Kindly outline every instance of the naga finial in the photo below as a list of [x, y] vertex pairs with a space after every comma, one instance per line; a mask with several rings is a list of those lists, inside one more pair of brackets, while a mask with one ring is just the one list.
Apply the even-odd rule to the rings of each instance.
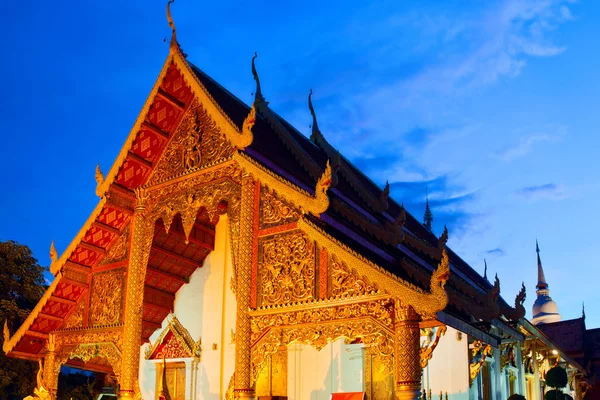
[[390, 190], [390, 185], [388, 180], [386, 180], [386, 184], [382, 192], [380, 197], [381, 201], [387, 204], [389, 198]]
[[166, 10], [167, 16], [168, 24], [171, 28], [172, 29], [171, 46], [178, 46], [177, 40], [176, 37], [176, 29], [175, 24], [171, 15], [170, 9], [170, 5], [176, 0], [169, 0], [167, 4]]
[[257, 57], [257, 53], [256, 51], [252, 59], [252, 73], [255, 81], [256, 81], [255, 102], [269, 104], [265, 100], [264, 96], [262, 95], [260, 82], [258, 74], [255, 65], [255, 60]]
[[101, 193], [100, 190], [105, 180], [105, 178], [100, 168], [99, 162], [96, 167], [95, 175], [95, 179], [97, 183], [96, 190], [96, 194], [101, 197]]
[[58, 260], [58, 254], [54, 244], [54, 241], [52, 241], [50, 247], [50, 256], [52, 264], [56, 263]]
[[515, 307], [522, 306], [525, 301], [526, 297], [526, 288], [524, 284], [524, 282], [522, 282], [522, 286], [520, 290], [515, 299]]
[[323, 213], [328, 209], [329, 205], [329, 198], [327, 192], [331, 186], [332, 180], [332, 168], [328, 159], [326, 165], [324, 172], [318, 180], [315, 189], [315, 197], [319, 205], [318, 215], [314, 213], [313, 214], [318, 217], [322, 213]]
[[500, 282], [497, 273], [495, 275], [494, 285], [492, 289], [492, 293], [494, 300], [497, 300], [500, 294]]
[[437, 268], [433, 271], [430, 284], [431, 286], [431, 290], [433, 291], [435, 287], [440, 287], [438, 288], [444, 289], [446, 283], [450, 276], [450, 264], [446, 249], [442, 249], [442, 256]]
[[3, 331], [4, 344], [5, 343], [7, 343], [9, 341], [10, 337], [10, 333], [7, 322], [9, 321], [6, 318], [5, 320]]
[[449, 233], [448, 232], [447, 226], [445, 224], [443, 232], [438, 241], [438, 249], [444, 249], [448, 240]]

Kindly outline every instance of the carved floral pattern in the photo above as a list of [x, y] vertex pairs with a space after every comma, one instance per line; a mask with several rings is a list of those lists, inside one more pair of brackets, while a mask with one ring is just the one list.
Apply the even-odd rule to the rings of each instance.
[[110, 249], [107, 254], [101, 261], [98, 265], [105, 265], [122, 261], [127, 258], [129, 243], [129, 224], [124, 230], [116, 241]]
[[84, 321], [85, 304], [87, 303], [87, 297], [83, 297], [78, 303], [75, 309], [66, 321], [63, 328], [79, 328], [83, 327]]
[[371, 317], [392, 331], [393, 329], [393, 312], [388, 299], [326, 307], [318, 307], [322, 302], [303, 304], [303, 309], [297, 311], [293, 309], [289, 311], [277, 313], [259, 314], [254, 315], [252, 319], [252, 337], [253, 341], [257, 340], [263, 333], [266, 329], [303, 324], [317, 324], [334, 321], [367, 317]]
[[314, 242], [301, 232], [297, 231], [293, 233], [287, 233], [262, 240], [258, 247], [262, 249], [262, 258], [259, 262], [259, 271], [261, 282], [259, 295], [262, 305], [283, 304], [314, 298], [315, 280], [315, 249]]
[[282, 224], [293, 222], [298, 220], [300, 216], [300, 212], [292, 205], [284, 200], [279, 196], [274, 193], [269, 192], [264, 186], [261, 191], [261, 211], [260, 228], [262, 229]]
[[351, 341], [358, 339], [374, 351], [386, 357], [391, 363], [391, 357], [394, 352], [394, 337], [376, 321], [368, 317], [359, 319], [328, 322], [279, 328], [272, 329], [259, 340], [253, 347], [252, 359], [253, 375], [260, 371], [262, 365], [268, 355], [276, 353], [282, 344], [286, 346], [294, 342], [308, 344], [320, 350], [328, 344], [340, 338], [345, 338]]
[[123, 285], [125, 274], [125, 269], [118, 269], [94, 275], [92, 279], [92, 290], [89, 314], [89, 322], [90, 326], [112, 325], [121, 322], [123, 294]]
[[340, 296], [352, 296], [378, 293], [378, 286], [370, 284], [366, 277], [362, 277], [354, 270], [350, 270], [350, 269], [345, 262], [341, 261], [333, 254], [330, 261], [330, 271], [331, 280], [330, 284], [331, 292], [331, 296], [337, 297]]
[[221, 159], [231, 156], [235, 149], [225, 139], [216, 123], [211, 118], [207, 111], [199, 102], [195, 100], [185, 115], [165, 150], [149, 181], [150, 186], [155, 184], [194, 170]]

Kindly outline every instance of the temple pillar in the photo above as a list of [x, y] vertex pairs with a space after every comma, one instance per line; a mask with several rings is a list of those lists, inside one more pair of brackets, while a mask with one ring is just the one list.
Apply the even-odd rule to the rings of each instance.
[[253, 251], [255, 201], [255, 184], [251, 176], [245, 173], [242, 179], [241, 195], [239, 242], [237, 246], [238, 258], [237, 256], [236, 297], [237, 301], [236, 326], [235, 367], [234, 394], [235, 398], [253, 399], [256, 394], [251, 382], [252, 369], [251, 360], [251, 321], [248, 311], [250, 307], [252, 263]]
[[420, 338], [419, 317], [412, 307], [403, 303], [400, 299], [396, 299], [395, 304], [395, 369], [396, 395], [398, 400], [414, 400], [418, 398], [420, 394], [422, 370], [420, 364]]
[[43, 370], [42, 374], [43, 380], [45, 387], [52, 396], [54, 399], [56, 396], [58, 385], [58, 379], [60, 371], [60, 365], [56, 365], [56, 357], [55, 338], [54, 333], [50, 333], [46, 349], [46, 353], [44, 357]]
[[147, 195], [144, 189], [136, 189], [136, 205], [131, 225], [131, 238], [129, 263], [126, 281], [126, 300], [124, 310], [124, 326], [123, 330], [121, 376], [120, 381], [120, 399], [133, 399], [138, 388], [142, 326], [144, 285], [146, 269], [153, 237], [153, 226], [152, 221], [148, 221], [144, 213], [146, 206]]
[[525, 375], [524, 367], [523, 363], [522, 348], [521, 342], [517, 342], [515, 350], [515, 361], [517, 365], [518, 369], [518, 384], [519, 394], [526, 395], [527, 393]]

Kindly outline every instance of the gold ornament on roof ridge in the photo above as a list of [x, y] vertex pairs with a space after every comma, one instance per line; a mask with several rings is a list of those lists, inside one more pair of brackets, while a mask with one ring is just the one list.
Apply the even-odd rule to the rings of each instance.
[[50, 246], [50, 250], [49, 252], [51, 260], [51, 264], [55, 264], [58, 260], [58, 254], [54, 244], [54, 243], [53, 239]]
[[276, 193], [299, 208], [304, 213], [310, 213], [318, 217], [329, 208], [329, 198], [327, 194], [331, 181], [331, 168], [328, 163], [315, 188], [315, 195], [313, 196], [303, 189], [286, 180], [263, 166], [247, 155], [238, 151], [234, 154], [234, 158], [243, 169], [267, 187], [271, 191]]
[[103, 193], [102, 191], [102, 187], [104, 183], [105, 179], [105, 178], [100, 168], [99, 162], [96, 166], [95, 175], [95, 179], [97, 184], [96, 188], [96, 192], [95, 190], [97, 196], [101, 197]]

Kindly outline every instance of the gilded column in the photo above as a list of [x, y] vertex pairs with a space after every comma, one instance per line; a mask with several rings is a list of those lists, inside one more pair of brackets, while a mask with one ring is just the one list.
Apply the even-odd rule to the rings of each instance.
[[50, 333], [48, 340], [46, 349], [46, 353], [44, 357], [43, 370], [42, 376], [44, 385], [49, 392], [52, 396], [54, 399], [56, 396], [58, 385], [58, 380], [60, 369], [60, 365], [56, 366], [56, 356], [55, 337], [54, 333]]
[[136, 189], [136, 195], [137, 201], [131, 226], [130, 256], [126, 282], [126, 300], [124, 310], [124, 321], [122, 359], [120, 386], [120, 399], [133, 399], [138, 385], [140, 347], [141, 343], [144, 287], [146, 269], [153, 236], [153, 222], [148, 220], [144, 213], [146, 206], [147, 195], [144, 189]]
[[396, 299], [395, 304], [395, 365], [396, 395], [398, 400], [413, 400], [418, 398], [420, 394], [421, 380], [422, 373], [420, 363], [420, 338], [419, 317], [412, 307], [403, 303], [400, 299]]
[[242, 181], [241, 193], [240, 224], [239, 242], [237, 247], [238, 255], [236, 296], [237, 300], [236, 333], [234, 398], [254, 398], [255, 392], [251, 382], [251, 325], [248, 310], [250, 306], [253, 241], [254, 232], [253, 226], [255, 207], [255, 184], [251, 176], [244, 174]]

